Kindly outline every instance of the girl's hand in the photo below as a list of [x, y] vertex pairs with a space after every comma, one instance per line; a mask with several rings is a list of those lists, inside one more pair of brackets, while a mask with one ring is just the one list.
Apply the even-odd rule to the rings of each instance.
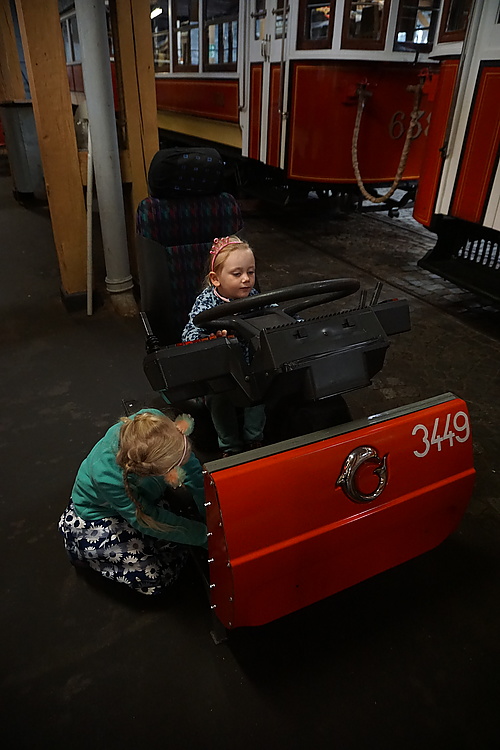
[[223, 329], [225, 330], [220, 330], [216, 331], [216, 337], [227, 337], [227, 330]]

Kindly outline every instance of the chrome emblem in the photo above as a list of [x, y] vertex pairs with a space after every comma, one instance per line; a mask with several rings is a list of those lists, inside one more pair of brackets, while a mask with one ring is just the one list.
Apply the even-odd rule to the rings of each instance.
[[[340, 486], [348, 497], [352, 500], [359, 503], [364, 503], [372, 501], [379, 497], [383, 491], [387, 483], [387, 454], [381, 459], [376, 450], [369, 446], [360, 446], [353, 450], [347, 457], [335, 486]], [[368, 461], [375, 463], [376, 467], [373, 472], [379, 479], [378, 485], [374, 491], [370, 494], [363, 494], [357, 487], [355, 481], [356, 473], [363, 463]]]

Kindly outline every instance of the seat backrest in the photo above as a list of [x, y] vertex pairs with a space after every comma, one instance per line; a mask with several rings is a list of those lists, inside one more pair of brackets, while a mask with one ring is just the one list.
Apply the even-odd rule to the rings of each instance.
[[207, 267], [207, 260], [214, 238], [238, 233], [243, 224], [239, 205], [233, 196], [226, 192], [214, 195], [181, 196], [163, 199], [147, 197], [138, 205], [136, 226], [137, 251], [141, 297], [141, 308], [147, 315], [154, 334], [162, 344], [178, 343], [196, 295], [200, 292]]

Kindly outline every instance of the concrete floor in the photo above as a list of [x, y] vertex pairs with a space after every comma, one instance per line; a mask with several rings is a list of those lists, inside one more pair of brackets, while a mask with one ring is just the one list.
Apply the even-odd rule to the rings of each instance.
[[[266, 211], [247, 215], [245, 233], [255, 247], [262, 288], [334, 276], [356, 276], [370, 289], [378, 278], [387, 281], [386, 296], [404, 295], [410, 300], [414, 329], [393, 342], [385, 367], [371, 387], [348, 398], [356, 416], [451, 390], [467, 400], [471, 413], [478, 478], [473, 500], [457, 532], [435, 550], [313, 606], [261, 628], [235, 630], [224, 645], [215, 646], [209, 634], [210, 619], [205, 595], [196, 571], [188, 568], [180, 585], [165, 600], [152, 602], [106, 582], [79, 576], [68, 563], [56, 526], [81, 459], [112, 422], [122, 414], [122, 398], [158, 403], [142, 373], [143, 335], [138, 319], [118, 318], [108, 301], [92, 315], [66, 312], [60, 301], [58, 268], [46, 209], [28, 210], [13, 201], [9, 175], [0, 176], [2, 386], [0, 390], [2, 477], [2, 694], [4, 747], [12, 748], [60, 747], [105, 749], [142, 747], [246, 749], [261, 748], [364, 750], [369, 747], [491, 750], [499, 746], [500, 591], [499, 364], [498, 313], [415, 267], [430, 239], [389, 222], [363, 216], [333, 221], [316, 211], [285, 213]], [[447, 301], [441, 284], [451, 291]]]

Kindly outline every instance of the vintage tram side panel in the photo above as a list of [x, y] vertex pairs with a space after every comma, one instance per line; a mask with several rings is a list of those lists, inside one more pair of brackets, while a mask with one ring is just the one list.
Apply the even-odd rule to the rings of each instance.
[[[249, 25], [250, 68], [248, 78], [251, 85], [248, 148], [243, 135], [243, 154], [286, 169], [287, 178], [308, 182], [350, 184], [356, 183], [351, 158], [351, 144], [357, 109], [357, 87], [364, 82], [370, 94], [360, 131], [359, 156], [361, 169], [368, 182], [391, 182], [397, 170], [412, 108], [413, 96], [406, 87], [418, 84], [425, 60], [415, 66], [415, 49], [392, 49], [400, 24], [401, 3], [386, 3], [379, 43], [372, 39], [351, 41], [346, 30], [350, 11], [356, 3], [331, 3], [321, 9], [328, 19], [328, 29], [320, 39], [310, 39], [304, 29], [308, 22], [307, 12], [312, 13], [312, 3], [292, 3], [286, 20], [287, 36], [281, 37], [281, 25], [267, 8], [275, 3], [262, 2], [258, 20]], [[408, 180], [418, 179], [426, 132], [430, 118], [431, 100], [426, 86], [423, 93], [410, 154], [403, 177]], [[433, 26], [438, 16], [433, 9]]]
[[[292, 179], [341, 184], [356, 184], [351, 149], [358, 104], [359, 85], [365, 86], [368, 94], [362, 116], [358, 142], [359, 167], [363, 181], [370, 183], [391, 183], [397, 171], [415, 97], [408, 87], [418, 85], [427, 67], [426, 44], [396, 42], [403, 34], [401, 17], [406, 8], [405, 3], [385, 4], [379, 40], [349, 38], [348, 24], [353, 22], [349, 12], [356, 3], [337, 3], [335, 8], [331, 49], [295, 49], [291, 63], [288, 113], [287, 174]], [[417, 122], [403, 179], [418, 180], [432, 105], [431, 88], [426, 84], [418, 107]], [[435, 28], [438, 12], [429, 5], [429, 25]]]
[[[228, 3], [228, 15], [210, 17], [208, 4], [195, 2], [185, 3], [164, 0], [159, 16], [152, 16], [152, 29], [155, 54], [158, 125], [164, 132], [204, 141], [212, 145], [221, 144], [241, 151], [240, 101], [241, 51], [243, 40], [241, 19], [241, 2]], [[221, 53], [221, 33], [229, 39], [227, 57]]]
[[[437, 245], [419, 262], [421, 266], [479, 294], [500, 300], [499, 282], [500, 270], [500, 175], [499, 171], [500, 135], [500, 10], [498, 3], [478, 2], [474, 7], [460, 61], [445, 60], [442, 64], [441, 84], [446, 77], [449, 81], [444, 97], [438, 100], [437, 110], [442, 114], [432, 122], [423, 175], [417, 195], [414, 216], [421, 223], [432, 228], [438, 235]], [[456, 69], [454, 89], [451, 90], [452, 66]], [[445, 53], [444, 44], [436, 52]]]
[[[406, 87], [419, 84], [419, 74], [427, 63], [426, 53], [428, 45], [415, 41], [435, 28], [437, 16], [437, 3], [425, 3], [418, 22], [415, 17], [411, 31], [403, 31], [409, 24], [403, 17], [406, 7], [404, 2], [353, 3], [339, 0], [321, 5], [309, 2], [286, 3], [282, 0], [240, 0], [237, 17], [231, 16], [238, 25], [238, 59], [236, 65], [209, 66], [205, 53], [208, 4], [193, 2], [192, 18], [180, 15], [180, 3], [163, 3], [170, 11], [166, 30], [170, 35], [170, 60], [157, 71], [158, 125], [170, 133], [236, 148], [244, 156], [268, 166], [283, 169], [288, 179], [322, 183], [355, 184], [351, 157], [351, 142], [356, 114], [358, 85], [365, 83], [371, 95], [366, 105], [360, 131], [359, 157], [362, 176], [369, 182], [390, 183], [397, 169], [414, 99]], [[430, 100], [424, 90], [404, 179], [417, 180], [430, 114]], [[190, 29], [200, 37], [199, 56], [185, 64], [178, 54]], [[423, 18], [430, 28], [417, 28]], [[236, 8], [236, 3], [227, 3], [228, 8]]]
[[242, 154], [272, 167], [283, 169], [285, 165], [285, 151], [287, 126], [288, 82], [290, 59], [293, 49], [294, 16], [298, 4], [291, 5], [280, 0], [254, 0], [244, 3], [244, 13], [250, 20], [246, 27], [246, 47], [248, 55], [245, 65], [248, 93], [248, 110], [242, 112], [243, 122], [243, 143]]
[[[351, 148], [360, 84], [368, 91], [359, 133], [359, 165], [362, 178], [369, 183], [390, 184], [397, 169], [409, 123], [414, 98], [407, 88], [420, 82], [438, 15], [438, 1], [428, 0], [408, 10], [404, 0], [386, 0], [358, 3], [347, 0], [319, 4], [303, 0], [291, 4], [280, 0], [236, 0], [220, 3], [165, 0], [161, 8], [151, 1], [152, 33], [155, 56], [159, 128], [167, 135], [228, 148], [230, 152], [281, 170], [288, 179], [305, 183], [355, 185]], [[426, 84], [418, 110], [417, 121], [403, 179], [418, 180], [432, 103]], [[77, 61], [67, 68], [73, 90], [82, 89]]]
[[[497, 3], [478, 3], [471, 24], [462, 62], [465, 74], [461, 76], [457, 93], [457, 105], [452, 115], [449, 143], [447, 147], [447, 156], [437, 197], [435, 214], [449, 215], [482, 224], [482, 214], [487, 208], [486, 202], [490, 192], [485, 190], [485, 181], [490, 182], [498, 151], [498, 144], [500, 61], [500, 27]], [[468, 199], [464, 202], [464, 187], [468, 179]]]

